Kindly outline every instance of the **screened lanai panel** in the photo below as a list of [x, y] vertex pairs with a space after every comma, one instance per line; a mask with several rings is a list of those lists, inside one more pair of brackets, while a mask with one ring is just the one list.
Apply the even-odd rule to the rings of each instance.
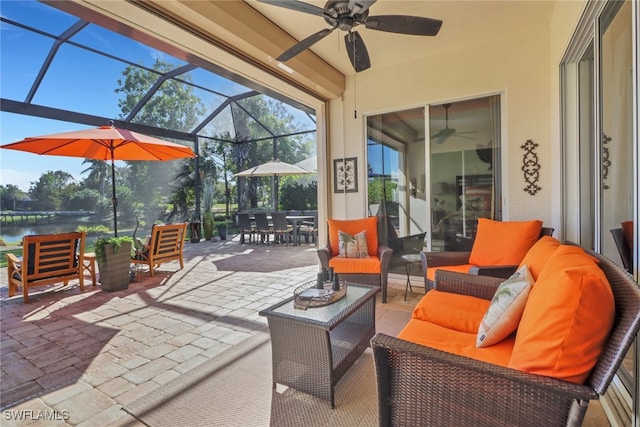
[[[69, 40], [95, 50], [123, 61], [143, 67], [152, 68], [157, 59], [162, 59], [175, 64], [176, 68], [186, 64], [187, 63], [158, 50], [94, 24], [88, 25]], [[103, 61], [108, 60], [105, 57]]]
[[[259, 100], [260, 96], [250, 98], [258, 101], [258, 102], [249, 104], [246, 99], [243, 106], [241, 106], [236, 103], [232, 104], [231, 109], [233, 116], [233, 120], [236, 127], [236, 135], [238, 139], [247, 140], [247, 139], [251, 140], [267, 138], [274, 136], [262, 123], [257, 121], [255, 117], [263, 117], [264, 113], [267, 112], [263, 104], [259, 102]], [[244, 131], [246, 128], [246, 134]]]
[[235, 140], [236, 136], [235, 128], [231, 111], [231, 106], [227, 105], [224, 109], [217, 114], [201, 131], [200, 134], [212, 137], [218, 137], [223, 139], [228, 138], [231, 140]]
[[82, 113], [114, 118], [119, 114], [118, 103], [119, 95], [114, 92], [118, 85], [118, 81], [122, 76], [122, 72], [126, 65], [120, 61], [107, 60], [103, 57], [92, 52], [65, 43], [58, 51], [33, 99], [32, 103], [72, 111], [82, 111]]
[[[137, 123], [154, 126], [167, 126], [172, 129], [191, 133], [203, 120], [214, 112], [226, 99], [212, 91], [197, 87], [178, 79], [168, 79], [162, 83], [158, 90], [153, 94], [131, 121]], [[182, 120], [174, 120], [170, 123], [163, 122], [164, 118], [158, 112], [162, 111], [168, 99], [174, 99], [175, 93], [183, 93], [182, 97], [176, 99], [184, 99], [188, 97], [187, 106], [177, 101], [173, 106], [174, 117]]]
[[250, 89], [242, 85], [225, 78], [207, 70], [201, 68], [197, 68], [189, 72], [191, 78], [194, 85], [210, 88], [227, 97], [235, 96], [243, 93], [250, 92]]
[[[45, 57], [53, 44], [52, 39], [1, 21], [0, 25], [1, 43], [5, 46], [10, 43], [16, 47], [15, 49], [0, 49], [0, 74], [2, 78], [2, 97], [22, 102], [26, 99], [35, 77], [38, 73]], [[10, 81], [12, 84], [3, 84]]]

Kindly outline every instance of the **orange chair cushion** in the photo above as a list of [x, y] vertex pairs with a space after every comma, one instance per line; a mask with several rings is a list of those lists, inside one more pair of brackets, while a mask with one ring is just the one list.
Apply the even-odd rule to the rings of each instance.
[[442, 269], [444, 270], [469, 274], [469, 269], [476, 266], [472, 264], [463, 264], [459, 265], [446, 266], [434, 267], [428, 267], [426, 274], [427, 279], [435, 283], [435, 274], [438, 269]]
[[420, 300], [414, 309], [412, 314], [412, 318], [430, 322], [451, 329], [462, 332], [471, 333], [477, 333], [481, 321], [490, 304], [490, 301], [470, 296], [435, 290], [431, 290]]
[[519, 265], [528, 251], [536, 242], [540, 236], [542, 221], [537, 220], [527, 221], [496, 221], [484, 218], [479, 218], [477, 232], [469, 259], [469, 263], [478, 266]]
[[581, 384], [586, 380], [601, 353], [614, 321], [615, 305], [612, 290], [603, 272], [589, 255], [577, 246], [560, 245], [544, 267], [529, 296], [517, 333], [513, 353], [508, 367]]
[[339, 244], [338, 231], [342, 231], [352, 235], [354, 235], [364, 230], [366, 231], [366, 235], [368, 252], [369, 256], [376, 256], [378, 248], [377, 221], [377, 217], [374, 216], [365, 218], [353, 220], [339, 220], [331, 219], [327, 220], [330, 246], [331, 246], [332, 256], [337, 256], [339, 253]]
[[378, 274], [381, 274], [381, 262], [377, 256], [372, 256], [367, 258], [355, 258], [333, 257], [329, 259], [329, 267], [334, 267], [334, 272], [339, 273]]
[[536, 280], [546, 263], [555, 251], [560, 245], [559, 241], [553, 237], [549, 236], [543, 236], [532, 246], [518, 266], [518, 270], [526, 264], [534, 280]]
[[398, 338], [447, 352], [506, 367], [509, 362], [514, 344], [514, 339], [513, 335], [492, 346], [481, 348], [476, 347], [476, 331], [473, 333], [468, 333], [452, 330], [430, 322], [413, 319], [412, 318], [399, 334]]

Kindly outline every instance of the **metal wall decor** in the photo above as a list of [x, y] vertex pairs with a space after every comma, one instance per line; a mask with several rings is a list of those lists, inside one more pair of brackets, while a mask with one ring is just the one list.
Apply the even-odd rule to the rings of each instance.
[[542, 189], [537, 184], [539, 180], [539, 172], [541, 167], [539, 163], [537, 154], [535, 150], [539, 145], [531, 140], [527, 140], [521, 147], [524, 151], [523, 161], [523, 165], [521, 168], [524, 174], [524, 179], [527, 184], [523, 190], [531, 195], [534, 195]]
[[353, 158], [334, 159], [334, 193], [349, 192], [358, 192], [357, 179], [357, 157], [351, 157]]
[[609, 169], [611, 165], [610, 155], [609, 148], [607, 145], [613, 139], [604, 133], [603, 134], [602, 157], [602, 179], [603, 189], [608, 189], [610, 188], [606, 181], [608, 179]]

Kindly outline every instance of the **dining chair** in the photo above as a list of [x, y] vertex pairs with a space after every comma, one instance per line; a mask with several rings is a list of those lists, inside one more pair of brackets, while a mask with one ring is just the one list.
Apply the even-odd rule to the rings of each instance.
[[[263, 212], [254, 214], [255, 224], [255, 228], [256, 234], [260, 236], [260, 242], [264, 243], [269, 244], [270, 237], [269, 237], [272, 232], [269, 222], [267, 214]], [[257, 237], [256, 235], [256, 243], [259, 243]]]
[[245, 235], [249, 235], [249, 243], [253, 243], [252, 242], [256, 233], [255, 227], [251, 223], [250, 217], [248, 213], [238, 213], [237, 216], [238, 225], [240, 232], [240, 243], [243, 244], [245, 243]]
[[272, 231], [274, 235], [274, 243], [283, 243], [287, 244], [292, 241], [292, 226], [288, 224], [285, 212], [281, 211], [271, 213], [273, 228], [272, 226]]

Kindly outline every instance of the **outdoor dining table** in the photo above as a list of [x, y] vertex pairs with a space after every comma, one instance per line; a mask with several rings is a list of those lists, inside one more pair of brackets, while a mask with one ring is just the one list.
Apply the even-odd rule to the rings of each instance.
[[[298, 233], [299, 229], [299, 226], [302, 221], [314, 221], [315, 216], [311, 215], [287, 215], [286, 218], [288, 223], [292, 224], [292, 235], [293, 245], [300, 245]], [[251, 214], [250, 219], [252, 223], [255, 222], [255, 217]], [[270, 222], [271, 220], [271, 215], [266, 216]]]

